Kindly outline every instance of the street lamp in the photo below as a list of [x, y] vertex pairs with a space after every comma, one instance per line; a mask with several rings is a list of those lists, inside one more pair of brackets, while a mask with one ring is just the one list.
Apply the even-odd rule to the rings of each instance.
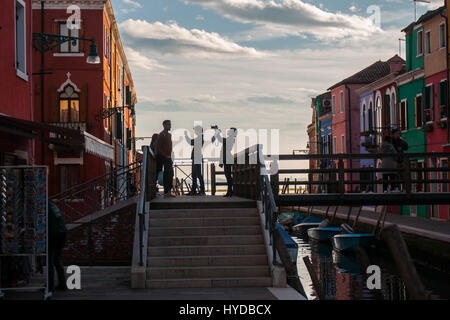
[[86, 38], [66, 36], [60, 35], [41, 33], [33, 33], [33, 46], [37, 51], [42, 52], [46, 52], [51, 50], [66, 42], [72, 41], [73, 45], [77, 45], [77, 41], [90, 41], [90, 51], [86, 61], [89, 64], [100, 64], [100, 57], [98, 56], [96, 43], [95, 38]]

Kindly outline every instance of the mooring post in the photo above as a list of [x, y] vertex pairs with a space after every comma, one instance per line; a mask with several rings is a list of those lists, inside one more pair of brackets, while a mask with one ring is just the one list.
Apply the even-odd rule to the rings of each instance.
[[330, 224], [331, 226], [334, 222], [337, 212], [337, 211], [339, 207], [340, 206], [336, 206], [333, 214], [332, 219], [330, 222]]
[[356, 217], [353, 224], [352, 228], [355, 230], [355, 228], [359, 219], [362, 209], [363, 206], [360, 206]]
[[408, 298], [415, 300], [427, 300], [431, 298], [431, 293], [426, 290], [418, 274], [410, 255], [406, 244], [397, 225], [390, 225], [382, 230], [381, 234], [382, 238], [388, 247], [395, 261], [401, 277], [406, 287]]
[[299, 278], [296, 266], [294, 264], [291, 260], [286, 247], [282, 236], [279, 230], [275, 228], [274, 233], [274, 245], [276, 249], [286, 271], [288, 284], [291, 286], [306, 298], [307, 298], [306, 294]]
[[321, 285], [318, 279], [312, 264], [308, 256], [304, 256], [303, 260], [307, 269], [309, 273], [315, 290], [320, 301], [321, 300], [325, 300], [325, 297], [322, 290]]
[[348, 224], [350, 219], [351, 213], [353, 208], [354, 207], [350, 206], [348, 212], [346, 220], [346, 224]]
[[[368, 268], [371, 264], [370, 260], [366, 251], [363, 247], [357, 246], [352, 249], [355, 256], [359, 262], [361, 269], [361, 273], [366, 281], [367, 281], [367, 274], [366, 272]], [[376, 300], [384, 300], [384, 296], [381, 290], [376, 289], [372, 291]]]

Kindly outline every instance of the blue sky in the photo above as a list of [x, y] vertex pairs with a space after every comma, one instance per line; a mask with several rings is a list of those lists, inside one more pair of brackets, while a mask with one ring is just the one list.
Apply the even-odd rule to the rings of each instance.
[[[402, 35], [400, 30], [413, 20], [413, 2], [409, 0], [352, 1], [321, 0], [112, 0], [122, 39], [133, 74], [138, 96], [137, 114], [138, 118], [137, 136], [150, 136], [155, 132], [159, 132], [163, 119], [172, 119], [174, 128], [192, 128], [194, 121], [200, 120], [207, 126], [214, 124], [224, 127], [280, 129], [280, 152], [291, 153], [293, 149], [305, 149], [307, 140], [306, 127], [311, 121], [310, 99], [340, 80], [378, 60], [386, 60], [398, 53], [398, 40]], [[432, 0], [432, 4], [418, 4], [418, 15], [443, 4], [443, 0]]]

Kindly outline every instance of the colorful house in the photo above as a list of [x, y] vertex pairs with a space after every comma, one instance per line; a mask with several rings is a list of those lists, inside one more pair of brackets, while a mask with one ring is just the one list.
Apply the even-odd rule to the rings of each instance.
[[[448, 97], [447, 56], [446, 21], [446, 8], [442, 7], [436, 10], [431, 11], [422, 17], [422, 21], [424, 29], [424, 54], [425, 87], [423, 92], [424, 102], [424, 113], [423, 120], [426, 131], [426, 149], [427, 153], [438, 152], [444, 152], [447, 143], [448, 111]], [[429, 207], [430, 217], [438, 219], [449, 220], [449, 205], [436, 205]], [[442, 167], [448, 167], [449, 158], [436, 157], [429, 159], [427, 166], [431, 168]], [[435, 183], [430, 185], [430, 192], [442, 192], [448, 190], [448, 184], [437, 184]], [[429, 173], [429, 179], [436, 179], [440, 178], [437, 173]]]
[[[360, 153], [360, 98], [357, 90], [389, 74], [390, 70], [389, 62], [378, 61], [368, 67], [330, 87], [332, 104], [332, 125], [333, 153], [343, 153], [356, 154]], [[353, 160], [352, 162], [344, 161], [344, 168], [359, 168], [360, 164], [360, 160]], [[359, 174], [351, 174], [352, 180], [359, 179]], [[358, 191], [361, 187], [354, 185], [352, 190]], [[350, 180], [350, 175], [346, 175], [346, 179]], [[349, 186], [347, 191], [351, 191]]]
[[[59, 148], [52, 145], [42, 148], [44, 154], [40, 155], [41, 148], [37, 148], [37, 153], [50, 168], [50, 195], [61, 192], [81, 183], [102, 175], [114, 168], [119, 168], [135, 161], [134, 134], [135, 117], [134, 106], [137, 102], [131, 74], [120, 38], [110, 0], [74, 0], [70, 2], [81, 9], [81, 19], [79, 28], [69, 28], [68, 23], [67, 2], [59, 0], [45, 0], [42, 8], [40, 0], [33, 0], [33, 28], [36, 32], [94, 39], [100, 59], [100, 64], [87, 64], [87, 58], [90, 52], [90, 42], [82, 41], [72, 41], [66, 42], [43, 54], [33, 50], [33, 71], [43, 71], [52, 76], [45, 76], [44, 82], [39, 78], [34, 84], [34, 118], [54, 126], [78, 130], [85, 139], [85, 143], [67, 148]], [[41, 16], [44, 12], [44, 23], [41, 22]], [[40, 104], [43, 96], [44, 106]]]
[[0, 70], [2, 70], [2, 83], [0, 87], [0, 95], [2, 99], [0, 106], [0, 166], [35, 164], [34, 153], [34, 144], [30, 133], [26, 132], [25, 128], [17, 125], [18, 120], [25, 126], [32, 121], [33, 115], [31, 93], [32, 74], [31, 67], [31, 29], [30, 25], [31, 17], [31, 0], [2, 1], [0, 13], [1, 28], [0, 37], [1, 44], [0, 49]]
[[[318, 140], [319, 154], [323, 154], [325, 155], [332, 154], [333, 147], [332, 136], [332, 130], [331, 95], [330, 91], [316, 97], [316, 107], [318, 118]], [[318, 161], [318, 168], [325, 169], [330, 168], [334, 163], [330, 160], [322, 160]], [[333, 180], [331, 174], [321, 174], [319, 178], [321, 182], [322, 181], [328, 181]], [[331, 192], [330, 187], [326, 185], [321, 185], [319, 189], [320, 192]]]

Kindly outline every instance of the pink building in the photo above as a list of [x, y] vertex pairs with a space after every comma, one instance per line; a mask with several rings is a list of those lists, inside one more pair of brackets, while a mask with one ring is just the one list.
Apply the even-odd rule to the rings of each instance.
[[[356, 91], [366, 85], [386, 76], [391, 72], [389, 62], [378, 61], [370, 66], [355, 74], [341, 81], [329, 88], [332, 98], [332, 111], [333, 115], [332, 124], [333, 150], [333, 154], [341, 153], [356, 154], [360, 154], [360, 102], [359, 95]], [[359, 168], [359, 160], [355, 160], [351, 161], [344, 161], [344, 168]], [[359, 180], [359, 174], [354, 174], [350, 177], [348, 173], [345, 180]], [[347, 186], [347, 192], [352, 191], [358, 191], [359, 186], [355, 185], [353, 187]]]

